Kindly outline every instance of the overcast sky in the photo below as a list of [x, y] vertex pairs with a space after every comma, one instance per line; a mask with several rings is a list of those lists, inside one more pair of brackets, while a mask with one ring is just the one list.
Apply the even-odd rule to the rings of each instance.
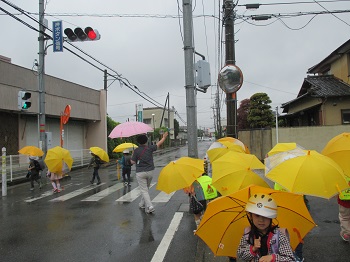
[[[186, 104], [183, 38], [182, 0], [48, 0], [45, 4], [45, 17], [51, 30], [53, 21], [62, 20], [64, 28], [87, 27], [97, 28], [101, 35], [101, 40], [93, 42], [81, 42], [74, 44], [121, 75], [143, 92], [163, 106], [169, 91], [170, 105], [174, 107], [186, 123]], [[262, 4], [258, 10], [246, 10], [245, 5], [253, 1], [239, 0], [236, 7], [235, 36], [237, 41], [235, 45], [236, 64], [243, 72], [244, 82], [237, 94], [238, 102], [258, 92], [266, 92], [271, 99], [273, 109], [296, 97], [308, 69], [318, 63], [350, 38], [350, 13], [294, 16], [298, 13], [315, 12], [324, 12], [338, 10], [350, 10], [350, 1], [318, 1], [264, 0], [252, 2]], [[213, 109], [217, 75], [225, 60], [225, 47], [218, 43], [223, 40], [222, 24], [219, 19], [223, 0], [197, 0], [192, 2], [193, 8], [193, 38], [196, 52], [204, 55], [211, 66], [212, 85], [205, 94], [198, 92], [197, 97], [198, 128], [210, 128], [214, 126]], [[0, 11], [1, 36], [0, 55], [12, 58], [12, 63], [27, 68], [33, 68], [34, 59], [38, 59], [38, 33]], [[54, 53], [52, 47], [48, 47], [45, 70], [47, 74], [95, 89], [103, 89], [103, 72], [90, 65], [68, 51]], [[109, 76], [108, 86], [108, 105], [107, 112], [112, 119], [118, 122], [135, 119], [135, 104], [142, 103], [145, 108], [155, 106]], [[38, 20], [39, 0], [11, 0], [12, 3], [30, 13], [34, 18]], [[272, 18], [266, 21], [252, 21], [250, 15], [272, 14]], [[220, 105], [222, 118], [226, 118], [225, 96], [220, 89], [222, 101]], [[21, 14], [18, 17], [37, 29], [38, 24]], [[14, 14], [18, 12], [0, 0], [0, 7]], [[87, 59], [80, 51], [66, 44], [64, 45]], [[101, 69], [107, 68], [94, 62]], [[185, 124], [179, 118], [180, 126]], [[202, 58], [196, 55], [196, 61]]]

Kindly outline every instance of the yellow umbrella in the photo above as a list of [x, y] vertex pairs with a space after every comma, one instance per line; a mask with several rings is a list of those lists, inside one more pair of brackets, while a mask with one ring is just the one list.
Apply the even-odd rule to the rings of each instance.
[[346, 176], [350, 177], [350, 133], [343, 133], [336, 136], [329, 141], [326, 145], [322, 152], [322, 154], [329, 157], [335, 161], [343, 170]]
[[199, 159], [187, 157], [182, 157], [175, 161], [172, 161], [164, 167], [161, 171], [159, 176], [157, 185], [157, 189], [163, 191], [168, 194], [172, 192], [189, 186], [199, 177], [204, 173], [204, 159]]
[[249, 154], [245, 154], [234, 152], [228, 152], [219, 158], [212, 162], [212, 185], [223, 195], [227, 195], [235, 192], [252, 184], [258, 185], [264, 187], [270, 187], [259, 175], [254, 172], [254, 169], [264, 169], [264, 165], [255, 155]]
[[274, 190], [269, 188], [261, 187], [253, 185], [229, 195], [220, 197], [215, 199], [209, 203], [198, 228], [194, 234], [198, 236], [204, 241], [216, 256], [225, 256], [236, 257], [237, 248], [244, 232], [244, 228], [250, 225], [246, 217], [245, 206], [249, 198], [256, 193], [264, 193], [272, 196], [276, 202], [278, 207], [277, 214], [277, 218], [273, 220], [273, 224], [277, 224], [282, 228], [287, 228], [289, 232], [291, 245], [293, 250], [312, 228], [316, 226], [304, 202], [303, 196], [291, 193]]
[[[247, 146], [244, 145], [244, 143], [237, 139], [232, 137], [223, 137], [225, 138], [221, 138], [217, 140], [218, 142], [222, 143], [226, 142], [240, 146], [245, 153], [249, 154], [250, 152]], [[228, 144], [226, 143], [224, 144], [226, 145]]]
[[291, 150], [298, 149], [296, 148], [304, 150], [302, 149], [305, 149], [297, 144], [297, 143], [292, 142], [290, 143], [278, 143], [266, 154], [269, 156], [271, 156], [275, 154]]
[[39, 148], [35, 146], [26, 146], [24, 147], [18, 151], [20, 154], [32, 156], [36, 156], [40, 157], [44, 155], [44, 152]]
[[229, 152], [244, 153], [241, 149], [241, 147], [240, 147], [236, 145], [236, 146], [230, 148], [224, 147], [226, 148], [216, 148], [208, 150], [207, 153], [209, 160], [211, 163], [217, 159], [221, 157], [227, 153]]
[[66, 172], [67, 170], [66, 169], [70, 170], [72, 166], [73, 162], [73, 158], [71, 156], [69, 151], [59, 146], [54, 147], [48, 150], [44, 161], [48, 168], [48, 170], [54, 173], [61, 174]]
[[130, 150], [130, 149], [133, 150], [138, 147], [136, 144], [130, 143], [123, 143], [119, 145], [114, 148], [113, 152], [118, 153], [118, 152], [122, 152], [127, 149]]
[[291, 192], [320, 197], [329, 199], [348, 187], [344, 174], [344, 173], [338, 164], [328, 157], [318, 153], [318, 152], [309, 150], [303, 155], [294, 157], [286, 160], [272, 168], [266, 175], [267, 178], [277, 183], [288, 191]]
[[94, 154], [98, 156], [101, 160], [105, 162], [109, 162], [109, 157], [106, 151], [99, 147], [90, 147], [90, 151]]

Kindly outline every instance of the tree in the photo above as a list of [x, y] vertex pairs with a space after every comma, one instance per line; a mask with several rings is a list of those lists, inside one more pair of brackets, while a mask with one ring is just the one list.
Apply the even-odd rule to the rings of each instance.
[[[107, 138], [107, 143], [108, 155], [111, 157], [113, 154], [113, 150], [117, 145], [121, 143], [121, 141], [118, 137], [118, 139], [115, 139]], [[113, 119], [108, 116], [107, 117], [107, 134], [110, 134], [114, 128], [115, 127], [120, 123], [114, 121]]]
[[250, 109], [250, 99], [245, 99], [241, 101], [240, 104], [239, 108], [237, 110], [237, 128], [240, 130], [247, 129], [250, 127], [248, 121], [248, 116]]
[[250, 97], [250, 110], [248, 116], [248, 122], [250, 127], [253, 128], [260, 128], [269, 127], [274, 125], [274, 118], [273, 113], [272, 113], [270, 104], [272, 102], [269, 97], [266, 93], [256, 93]]
[[176, 139], [178, 137], [179, 131], [179, 123], [175, 118], [174, 121], [174, 138]]

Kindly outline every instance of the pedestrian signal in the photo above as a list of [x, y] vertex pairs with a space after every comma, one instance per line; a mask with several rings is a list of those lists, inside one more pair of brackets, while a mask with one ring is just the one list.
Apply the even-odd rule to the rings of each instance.
[[85, 41], [95, 41], [100, 39], [101, 37], [97, 30], [95, 28], [95, 30], [90, 27], [87, 27], [83, 30], [82, 28], [78, 27], [74, 29], [74, 31], [70, 28], [66, 28], [64, 31], [65, 35], [67, 36], [67, 40], [68, 42]]
[[30, 101], [31, 97], [31, 93], [27, 91], [19, 91], [18, 94], [18, 109], [23, 110], [27, 110], [31, 107], [31, 103]]

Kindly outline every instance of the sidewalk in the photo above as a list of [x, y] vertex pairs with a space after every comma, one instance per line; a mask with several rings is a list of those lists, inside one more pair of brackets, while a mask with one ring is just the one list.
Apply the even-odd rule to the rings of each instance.
[[208, 246], [199, 238], [198, 237], [197, 248], [196, 253], [195, 262], [229, 262], [229, 258], [227, 257], [217, 256], [219, 257], [214, 256], [212, 252]]

